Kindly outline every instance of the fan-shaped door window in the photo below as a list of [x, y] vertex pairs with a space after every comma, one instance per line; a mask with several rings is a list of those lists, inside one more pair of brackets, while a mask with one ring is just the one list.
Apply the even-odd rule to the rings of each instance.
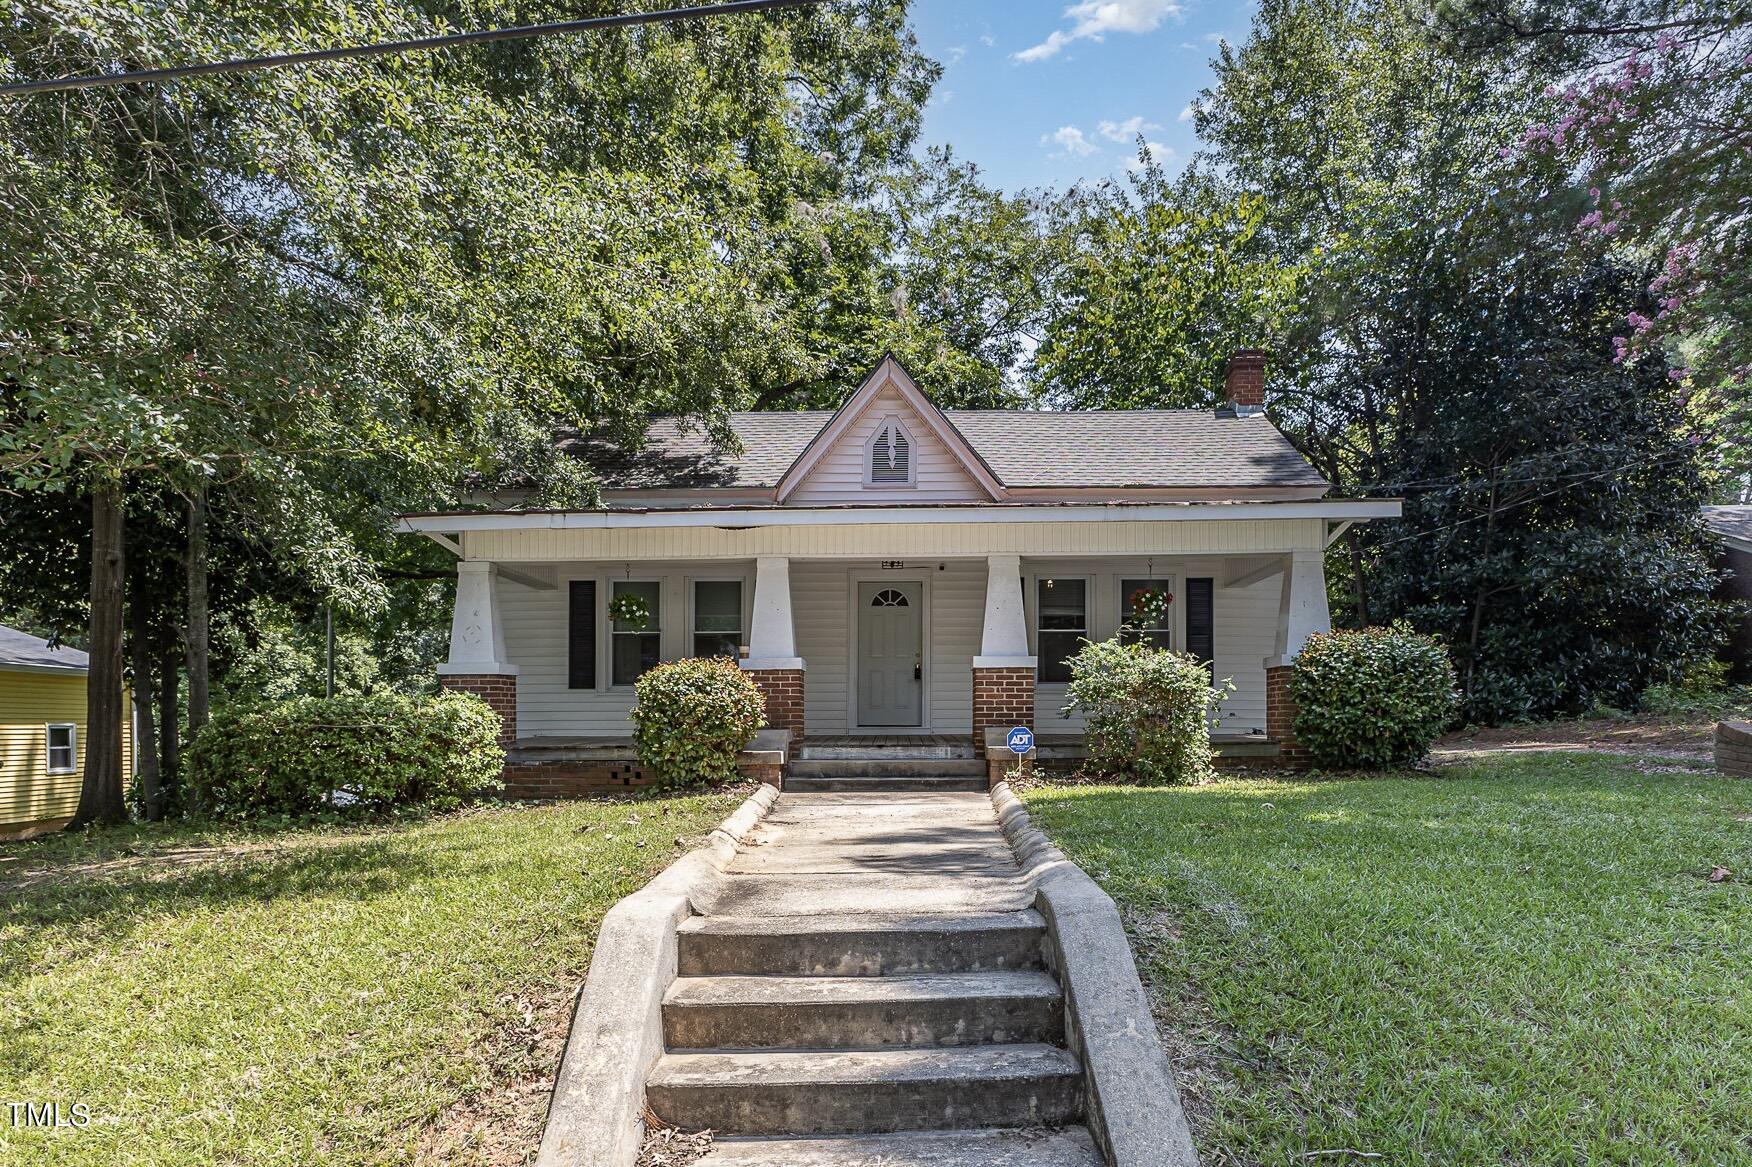
[[868, 481], [871, 485], [888, 486], [910, 485], [914, 482], [913, 445], [910, 436], [897, 419], [889, 418], [883, 422], [871, 440], [868, 449]]
[[890, 588], [879, 591], [872, 598], [871, 607], [907, 607], [911, 605], [907, 596], [899, 590]]

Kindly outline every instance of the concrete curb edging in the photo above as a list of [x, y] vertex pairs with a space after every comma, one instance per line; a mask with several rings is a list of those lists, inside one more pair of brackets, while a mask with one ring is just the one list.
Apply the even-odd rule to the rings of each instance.
[[1037, 895], [1035, 906], [1048, 923], [1049, 951], [1064, 994], [1068, 1037], [1084, 1068], [1087, 1123], [1111, 1167], [1198, 1167], [1198, 1157], [1171, 1066], [1160, 1042], [1116, 904], [1095, 881], [1033, 826], [1027, 811], [1005, 782], [991, 790], [991, 800], [1002, 830]]
[[676, 860], [640, 889], [624, 897], [604, 915], [585, 982], [581, 988], [549, 1106], [536, 1167], [631, 1167], [642, 1145], [646, 1078], [663, 1051], [661, 1000], [677, 973], [677, 926], [692, 913], [692, 901], [723, 875], [741, 840], [763, 820], [780, 794], [774, 786], [766, 783], [711, 832], [704, 844]]

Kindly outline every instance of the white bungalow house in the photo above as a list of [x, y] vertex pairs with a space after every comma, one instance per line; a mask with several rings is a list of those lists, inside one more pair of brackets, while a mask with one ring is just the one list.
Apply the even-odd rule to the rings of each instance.
[[[576, 441], [572, 452], [591, 460], [605, 487], [603, 508], [589, 511], [510, 509], [403, 516], [404, 529], [434, 538], [459, 556], [459, 579], [445, 685], [482, 694], [501, 711], [515, 759], [578, 760], [628, 734], [636, 678], [658, 661], [705, 654], [734, 656], [768, 697], [768, 720], [798, 743], [881, 735], [951, 737], [983, 749], [986, 728], [1031, 725], [1040, 736], [1077, 733], [1078, 722], [1061, 717], [1068, 660], [1082, 639], [1114, 636], [1138, 591], [1172, 595], [1150, 641], [1200, 654], [1236, 686], [1215, 733], [1221, 743], [1289, 744], [1282, 690], [1287, 662], [1311, 633], [1329, 628], [1322, 552], [1347, 524], [1400, 514], [1398, 500], [1342, 500], [1263, 415], [1264, 355], [1244, 350], [1228, 366], [1229, 405], [1219, 409], [1073, 412], [939, 410], [897, 361], [885, 357], [838, 411], [734, 414], [741, 454], [718, 451], [697, 428], [669, 419], [652, 423], [643, 450], [625, 452]], [[610, 603], [628, 594], [644, 600], [644, 627], [611, 618]]]

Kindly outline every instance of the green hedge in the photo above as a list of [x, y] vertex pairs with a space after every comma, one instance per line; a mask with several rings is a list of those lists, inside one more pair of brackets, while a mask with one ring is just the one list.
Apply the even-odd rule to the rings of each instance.
[[1312, 636], [1293, 662], [1289, 694], [1298, 707], [1293, 733], [1319, 765], [1344, 768], [1379, 768], [1410, 764], [1421, 759], [1455, 714], [1459, 699], [1454, 670], [1444, 646], [1432, 638], [1400, 626], [1339, 631]]
[[429, 697], [389, 693], [300, 698], [267, 704], [247, 704], [221, 710], [197, 736], [189, 750], [187, 779], [196, 807], [220, 815], [344, 813], [365, 814], [400, 805], [454, 806], [474, 792], [499, 788], [504, 755], [498, 742], [502, 719], [478, 697], [450, 691]]
[[692, 658], [656, 665], [636, 681], [637, 703], [631, 714], [635, 726], [634, 740], [641, 762], [659, 772], [661, 785], [672, 786], [728, 781], [737, 777], [736, 756], [765, 724], [763, 695], [735, 662], [725, 658]]
[[1217, 708], [1234, 687], [1228, 683], [1213, 688], [1209, 667], [1190, 654], [1109, 640], [1088, 643], [1070, 660], [1072, 672], [1064, 714], [1082, 713], [1085, 718], [1085, 743], [1091, 768], [1102, 774], [1129, 778], [1144, 784], [1178, 784], [1201, 780], [1212, 773], [1211, 722]]

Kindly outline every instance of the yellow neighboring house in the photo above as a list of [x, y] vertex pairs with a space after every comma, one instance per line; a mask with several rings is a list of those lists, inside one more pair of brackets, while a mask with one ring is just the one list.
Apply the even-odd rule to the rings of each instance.
[[[0, 839], [18, 839], [58, 829], [67, 824], [77, 811], [85, 752], [88, 662], [86, 653], [66, 647], [53, 648], [44, 640], [0, 625]], [[124, 773], [132, 773], [130, 706], [124, 693]]]

